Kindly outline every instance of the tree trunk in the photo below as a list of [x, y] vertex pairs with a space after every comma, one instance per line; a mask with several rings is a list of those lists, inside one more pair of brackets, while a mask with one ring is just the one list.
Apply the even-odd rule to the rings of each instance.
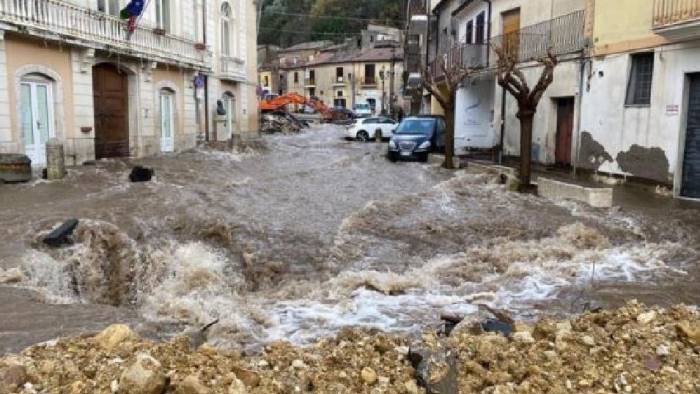
[[521, 127], [521, 141], [520, 164], [520, 184], [519, 188], [521, 192], [525, 192], [530, 189], [531, 181], [532, 142], [533, 124], [535, 112], [533, 111], [526, 111], [518, 114]]
[[445, 162], [443, 163], [443, 167], [449, 169], [454, 169], [454, 157], [455, 125], [455, 117], [453, 109], [445, 109], [446, 132], [445, 135]]

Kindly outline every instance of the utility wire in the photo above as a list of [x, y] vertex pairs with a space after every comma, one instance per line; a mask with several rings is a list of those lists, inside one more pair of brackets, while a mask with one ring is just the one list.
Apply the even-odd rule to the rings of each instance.
[[401, 19], [374, 18], [365, 18], [347, 17], [327, 15], [318, 15], [298, 13], [292, 13], [273, 11], [263, 11], [263, 14], [276, 15], [289, 16], [300, 17], [317, 18], [321, 18], [337, 20], [348, 20], [364, 22], [380, 21], [405, 22]]
[[260, 30], [263, 31], [273, 31], [278, 32], [295, 34], [312, 35], [318, 35], [339, 36], [352, 37], [362, 35], [359, 33], [339, 33], [317, 32], [308, 32], [298, 31], [284, 30], [273, 28], [269, 28], [261, 27]]

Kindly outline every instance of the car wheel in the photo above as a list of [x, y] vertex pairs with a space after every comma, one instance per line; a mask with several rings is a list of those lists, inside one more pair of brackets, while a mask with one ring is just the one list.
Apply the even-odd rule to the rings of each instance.
[[387, 155], [388, 160], [393, 163], [395, 163], [399, 160], [398, 159], [395, 155], [390, 152]]
[[369, 134], [366, 131], [362, 130], [357, 133], [357, 140], [361, 142], [368, 142], [370, 138]]

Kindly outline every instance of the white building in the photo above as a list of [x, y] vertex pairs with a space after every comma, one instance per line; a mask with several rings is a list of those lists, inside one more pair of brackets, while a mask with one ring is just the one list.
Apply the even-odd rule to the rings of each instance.
[[[26, 153], [37, 168], [45, 163], [45, 142], [52, 137], [64, 142], [67, 163], [72, 165], [93, 159], [130, 156], [135, 157], [192, 148], [204, 134], [222, 139], [235, 132], [247, 135], [257, 131], [255, 22], [256, 12], [253, 0], [149, 0], [135, 32], [129, 35], [125, 21], [118, 19], [119, 10], [127, 4], [128, 0], [0, 0], [0, 153]], [[216, 102], [222, 98], [229, 109], [228, 119], [219, 126], [220, 133], [214, 133]]]
[[[533, 159], [542, 163], [568, 165], [573, 164], [572, 154], [575, 150], [575, 134], [580, 104], [581, 65], [585, 56], [585, 0], [479, 0], [465, 1], [443, 0], [436, 8], [440, 28], [436, 33], [438, 42], [450, 41], [448, 45], [439, 45], [435, 59], [445, 58], [477, 70], [463, 84], [457, 95], [455, 114], [455, 147], [458, 154], [467, 149], [501, 148], [504, 155], [518, 156], [520, 151], [520, 125], [517, 117], [518, 107], [514, 98], [498, 86], [496, 79], [497, 55], [487, 47], [491, 44], [499, 45], [506, 40], [514, 47], [520, 60], [518, 67], [533, 87], [543, 68], [534, 60], [545, 56], [549, 47], [559, 56], [560, 63], [556, 69], [554, 81], [541, 100], [534, 122]], [[437, 106], [433, 99], [433, 107]]]

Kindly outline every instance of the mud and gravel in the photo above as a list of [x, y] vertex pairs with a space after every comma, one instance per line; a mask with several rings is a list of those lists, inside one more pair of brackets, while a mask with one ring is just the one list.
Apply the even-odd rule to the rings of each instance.
[[[268, 344], [260, 355], [251, 356], [238, 352], [220, 352], [207, 345], [193, 348], [191, 338], [181, 337], [164, 344], [141, 339], [126, 327], [112, 326], [100, 334], [60, 340], [30, 348], [18, 355], [0, 359], [0, 393], [142, 393], [156, 387], [159, 393], [220, 393], [225, 394], [266, 393], [425, 393], [430, 383], [418, 379], [409, 355], [410, 349], [421, 347], [456, 356], [456, 384], [452, 393], [653, 393], [696, 393], [700, 388], [700, 315], [695, 308], [678, 306], [667, 309], [645, 307], [635, 301], [617, 310], [588, 313], [567, 321], [542, 320], [533, 325], [516, 324], [516, 332], [509, 338], [496, 333], [479, 333], [465, 320], [448, 338], [429, 331], [416, 340], [369, 330], [344, 330], [335, 337], [321, 340], [310, 346], [299, 347], [283, 342]], [[445, 376], [439, 371], [432, 371], [432, 377]]]

